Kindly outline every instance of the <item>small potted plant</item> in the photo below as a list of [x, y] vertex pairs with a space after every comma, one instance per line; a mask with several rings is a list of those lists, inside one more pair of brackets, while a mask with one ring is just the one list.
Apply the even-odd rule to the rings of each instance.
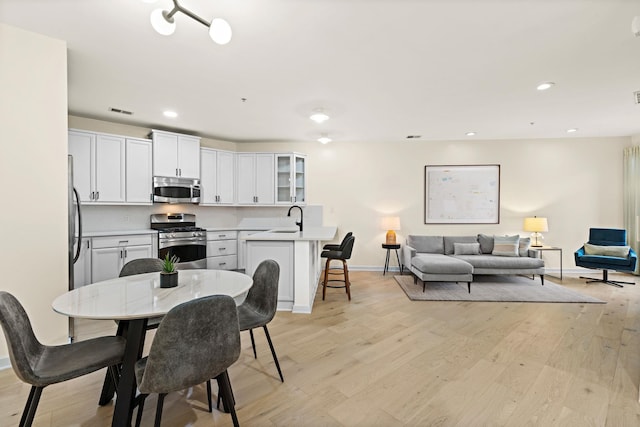
[[168, 252], [163, 261], [163, 269], [160, 273], [160, 288], [167, 288], [176, 287], [178, 284], [178, 272], [176, 269], [175, 264], [179, 262], [179, 258], [175, 255], [169, 256]]

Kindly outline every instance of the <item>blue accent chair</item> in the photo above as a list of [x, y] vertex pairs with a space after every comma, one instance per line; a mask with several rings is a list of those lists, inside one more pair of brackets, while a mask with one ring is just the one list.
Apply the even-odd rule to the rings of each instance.
[[[583, 246], [574, 253], [576, 266], [594, 269], [599, 269], [603, 270], [603, 275], [602, 279], [595, 279], [581, 276], [581, 278], [588, 279], [587, 283], [605, 283], [613, 286], [622, 287], [622, 284], [629, 284], [634, 285], [634, 282], [615, 281], [608, 278], [608, 270], [627, 272], [634, 272], [636, 267], [637, 259], [637, 255], [632, 248], [626, 258], [600, 255], [586, 255]], [[627, 233], [624, 229], [590, 228], [588, 244], [603, 246], [623, 246], [627, 245]]]

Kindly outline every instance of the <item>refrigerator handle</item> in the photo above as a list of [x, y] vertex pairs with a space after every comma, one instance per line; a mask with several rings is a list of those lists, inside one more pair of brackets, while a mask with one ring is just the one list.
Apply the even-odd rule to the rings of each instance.
[[73, 259], [73, 264], [77, 261], [80, 255], [82, 242], [82, 218], [80, 205], [81, 203], [79, 195], [77, 191], [74, 186], [73, 191], [76, 198], [77, 204], [78, 231], [78, 238], [77, 249]]

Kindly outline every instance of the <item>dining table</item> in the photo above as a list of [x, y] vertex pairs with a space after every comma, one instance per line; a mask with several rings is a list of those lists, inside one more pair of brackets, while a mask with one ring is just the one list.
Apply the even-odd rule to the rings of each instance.
[[114, 391], [116, 395], [112, 426], [130, 426], [136, 400], [137, 386], [134, 368], [137, 361], [142, 357], [147, 323], [150, 318], [162, 316], [174, 307], [184, 302], [211, 295], [228, 295], [234, 298], [237, 305], [241, 304], [253, 283], [252, 277], [239, 272], [222, 270], [192, 269], [194, 270], [180, 270], [178, 276], [178, 286], [171, 288], [160, 288], [160, 272], [155, 272], [116, 278], [90, 284], [70, 291], [57, 297], [52, 303], [52, 307], [55, 312], [74, 318], [109, 320], [118, 321], [118, 335], [126, 337], [126, 345], [116, 391], [113, 382], [107, 374], [99, 403], [103, 406], [112, 400]]

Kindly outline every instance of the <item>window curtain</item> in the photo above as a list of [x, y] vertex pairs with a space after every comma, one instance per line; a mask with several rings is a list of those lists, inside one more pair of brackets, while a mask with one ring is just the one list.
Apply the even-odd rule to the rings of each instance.
[[[632, 146], [624, 149], [623, 182], [623, 193], [624, 225], [627, 231], [628, 244], [638, 253], [638, 241], [640, 238], [640, 146]], [[636, 266], [635, 275], [639, 274], [640, 266]]]

